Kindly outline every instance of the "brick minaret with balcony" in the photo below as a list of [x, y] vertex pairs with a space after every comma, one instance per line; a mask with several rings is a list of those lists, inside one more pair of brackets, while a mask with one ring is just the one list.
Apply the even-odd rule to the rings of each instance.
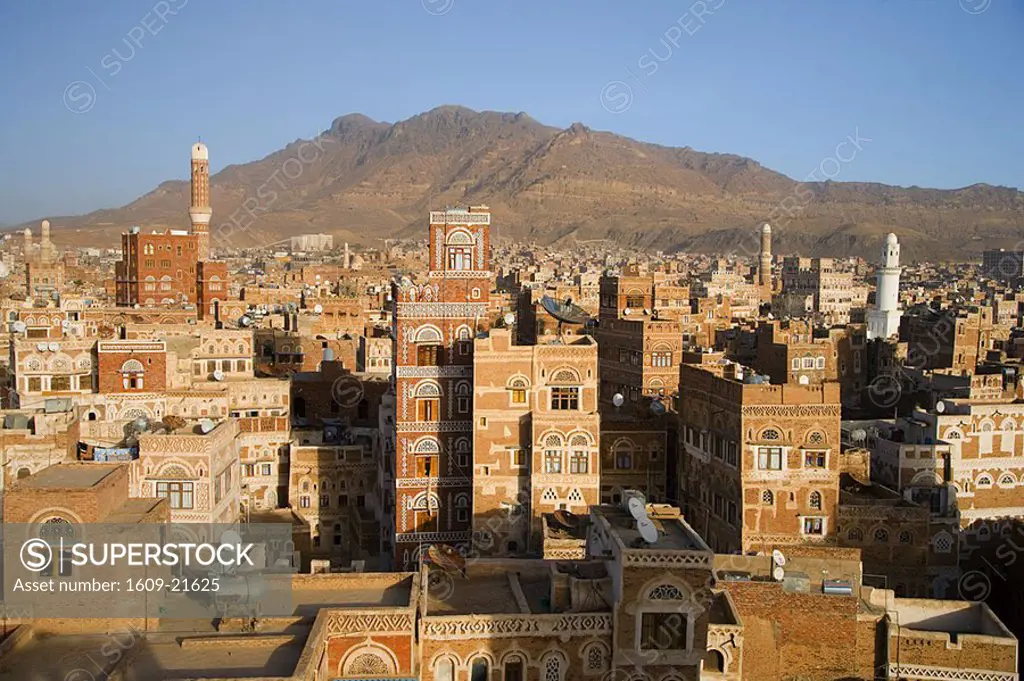
[[414, 566], [420, 551], [433, 544], [468, 545], [471, 540], [471, 507], [473, 476], [473, 338], [488, 326], [487, 309], [492, 282], [490, 240], [490, 212], [486, 206], [430, 212], [428, 272], [424, 280], [413, 282], [406, 278], [393, 285], [395, 357], [393, 373], [396, 391], [395, 444], [395, 539], [393, 549], [395, 568]]
[[209, 158], [207, 146], [198, 141], [192, 148], [191, 153], [190, 194], [190, 207], [189, 211], [191, 226], [191, 233], [198, 237], [198, 260], [206, 260], [210, 258], [209, 243], [209, 226], [212, 215], [210, 195]]

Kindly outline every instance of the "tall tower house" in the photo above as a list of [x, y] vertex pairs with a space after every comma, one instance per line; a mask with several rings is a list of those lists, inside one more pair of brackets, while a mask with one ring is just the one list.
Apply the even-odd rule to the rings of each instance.
[[896, 235], [890, 232], [883, 247], [881, 265], [877, 271], [877, 281], [875, 305], [868, 313], [868, 326], [867, 333], [868, 339], [885, 339], [898, 333], [901, 315], [899, 308], [899, 283], [901, 271], [899, 264], [900, 247]]
[[191, 193], [189, 213], [191, 222], [191, 233], [198, 236], [198, 260], [203, 261], [208, 260], [210, 256], [209, 247], [209, 226], [212, 215], [210, 195], [209, 163], [207, 146], [198, 141], [191, 149]]
[[473, 491], [473, 355], [475, 335], [486, 329], [489, 294], [492, 282], [490, 236], [491, 215], [488, 206], [429, 212], [429, 269], [424, 280], [414, 282], [406, 278], [393, 284], [394, 383], [396, 392], [394, 493], [395, 525], [394, 566], [401, 570], [414, 566], [422, 550], [435, 543], [468, 546], [471, 541], [471, 503]]
[[761, 286], [770, 286], [772, 282], [772, 274], [771, 229], [770, 224], [766, 223], [761, 227], [760, 250], [758, 268], [758, 284]]

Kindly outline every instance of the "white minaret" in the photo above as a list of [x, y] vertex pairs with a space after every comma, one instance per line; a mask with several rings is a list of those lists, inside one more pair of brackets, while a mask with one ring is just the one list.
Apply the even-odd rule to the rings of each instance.
[[881, 267], [877, 271], [876, 297], [875, 306], [868, 312], [868, 326], [867, 335], [868, 339], [885, 339], [898, 334], [901, 315], [899, 308], [899, 282], [901, 270], [899, 264], [900, 247], [896, 235], [890, 232], [883, 247]]
[[191, 223], [191, 232], [199, 237], [198, 242], [198, 260], [203, 261], [209, 259], [209, 226], [212, 215], [212, 209], [210, 203], [209, 174], [209, 163], [207, 146], [198, 141], [191, 149], [191, 191], [189, 212]]

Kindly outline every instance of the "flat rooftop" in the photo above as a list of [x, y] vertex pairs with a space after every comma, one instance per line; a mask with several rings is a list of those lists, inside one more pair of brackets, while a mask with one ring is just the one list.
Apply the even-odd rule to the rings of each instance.
[[608, 521], [612, 531], [628, 549], [646, 549], [660, 551], [668, 550], [689, 551], [712, 551], [709, 547], [681, 516], [662, 515], [652, 511], [648, 504], [648, 514], [658, 531], [658, 538], [655, 543], [649, 544], [645, 542], [637, 528], [637, 524], [633, 517], [621, 506], [603, 505], [592, 510]]
[[984, 603], [976, 603], [964, 601], [951, 601], [927, 599], [907, 599], [895, 598], [893, 607], [898, 614], [898, 627], [909, 630], [948, 633], [956, 635], [965, 634], [985, 635], [1002, 638], [1013, 639], [1013, 635]]
[[456, 575], [450, 575], [450, 579], [441, 578], [441, 581], [435, 582], [428, 589], [427, 615], [486, 614], [521, 614], [520, 610], [508, 575], [495, 575], [463, 577]]
[[88, 489], [94, 487], [125, 464], [67, 463], [61, 463], [49, 467], [35, 474], [16, 482], [17, 487], [40, 489], [60, 489], [75, 490]]
[[[305, 642], [300, 639], [289, 643], [266, 645], [205, 645], [197, 647], [182, 647], [175, 641], [142, 641], [137, 656], [131, 659], [130, 664], [124, 665], [123, 681], [163, 681], [171, 679], [211, 678], [228, 679], [235, 678], [244, 679], [272, 677], [290, 677], [295, 670]], [[94, 657], [97, 649], [92, 649]]]
[[104, 520], [104, 522], [111, 523], [128, 523], [137, 522], [145, 518], [152, 512], [162, 503], [166, 503], [164, 499], [158, 498], [147, 499], [145, 498], [138, 498], [136, 499], [129, 499], [116, 510], [110, 513]]

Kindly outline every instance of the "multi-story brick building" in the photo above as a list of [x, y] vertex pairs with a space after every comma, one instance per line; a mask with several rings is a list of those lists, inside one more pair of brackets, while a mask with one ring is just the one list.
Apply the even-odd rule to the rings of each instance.
[[137, 305], [149, 307], [195, 303], [197, 299], [198, 237], [183, 230], [168, 230], [161, 232], [144, 233], [136, 227], [122, 235], [122, 260], [116, 266], [116, 299], [119, 306], [131, 307]]
[[950, 308], [939, 311], [931, 307], [919, 306], [904, 313], [901, 319], [900, 340], [907, 342], [907, 360], [916, 369], [950, 369], [963, 375], [973, 373], [978, 363], [993, 346], [994, 327], [993, 320], [993, 309], [989, 307]]
[[832, 258], [802, 258], [793, 256], [784, 258], [782, 273], [782, 292], [784, 296], [813, 296], [813, 311], [830, 324], [844, 324], [850, 321], [850, 312], [852, 308], [863, 308], [866, 302], [867, 288], [854, 286], [852, 272], [840, 270]]
[[560, 508], [584, 516], [590, 507], [598, 504], [600, 482], [597, 345], [590, 336], [542, 337], [538, 345], [515, 345], [509, 329], [492, 329], [487, 337], [475, 340], [474, 359], [474, 408], [473, 461], [474, 485], [472, 504], [474, 547], [485, 555], [505, 555], [539, 550], [543, 516]]
[[42, 405], [48, 398], [73, 396], [92, 393], [95, 387], [95, 357], [93, 351], [97, 341], [93, 339], [63, 339], [59, 340], [12, 340], [10, 344], [10, 366], [13, 371], [14, 389], [10, 396], [13, 406], [28, 408]]
[[468, 512], [472, 489], [471, 451], [473, 432], [473, 337], [488, 326], [487, 311], [492, 281], [490, 238], [491, 215], [487, 207], [430, 212], [429, 232], [429, 270], [425, 281], [416, 284], [406, 279], [393, 284], [395, 356], [396, 418], [395, 514], [396, 518], [395, 565], [411, 566], [421, 547], [433, 543], [467, 544], [470, 539], [471, 520]]
[[815, 336], [814, 326], [806, 320], [761, 321], [757, 329], [756, 357], [753, 366], [758, 372], [770, 377], [773, 384], [792, 383], [804, 385], [812, 385], [838, 380], [836, 347], [828, 336]]
[[161, 340], [102, 340], [97, 342], [97, 373], [98, 393], [122, 393], [161, 392], [167, 388], [167, 351], [166, 342]]
[[681, 487], [687, 516], [712, 547], [722, 552], [764, 550], [777, 546], [835, 539], [835, 510], [839, 494], [840, 395], [838, 383], [825, 383], [814, 386], [765, 384], [753, 372], [733, 363], [713, 370], [685, 363], [680, 369], [679, 435], [682, 457]]

